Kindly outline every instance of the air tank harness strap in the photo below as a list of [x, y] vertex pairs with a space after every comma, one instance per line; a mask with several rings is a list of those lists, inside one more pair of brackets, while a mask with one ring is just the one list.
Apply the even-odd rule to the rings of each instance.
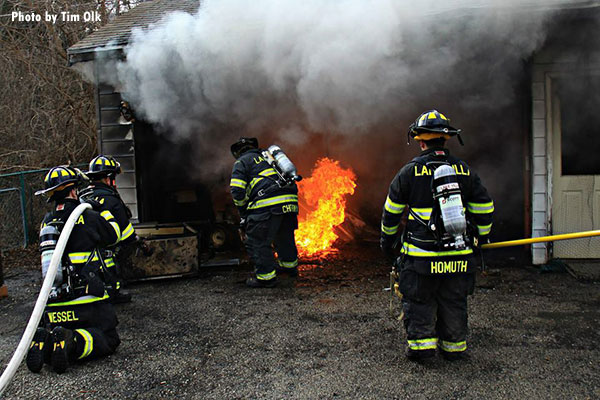
[[428, 223], [411, 208], [409, 208], [409, 213], [415, 220], [423, 225], [423, 226], [428, 227]]
[[261, 198], [280, 189], [292, 186], [291, 183], [286, 183], [286, 184], [282, 186], [279, 181], [268, 176], [260, 176], [263, 178], [267, 178], [271, 180], [271, 181], [275, 183], [265, 189], [260, 189], [257, 193], [257, 198], [251, 202], [247, 205], [247, 208], [250, 208], [251, 205], [253, 205]]

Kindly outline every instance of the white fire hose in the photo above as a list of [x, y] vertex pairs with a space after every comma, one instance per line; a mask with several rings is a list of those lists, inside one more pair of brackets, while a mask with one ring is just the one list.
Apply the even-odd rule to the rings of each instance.
[[55, 249], [52, 256], [49, 267], [29, 322], [14, 354], [5, 370], [0, 378], [0, 396], [2, 394], [10, 382], [29, 348], [34, 334], [38, 326], [57, 272], [58, 267], [68, 240], [76, 221], [85, 210], [92, 208], [90, 204], [83, 203], [76, 207], [69, 217], [61, 233]]

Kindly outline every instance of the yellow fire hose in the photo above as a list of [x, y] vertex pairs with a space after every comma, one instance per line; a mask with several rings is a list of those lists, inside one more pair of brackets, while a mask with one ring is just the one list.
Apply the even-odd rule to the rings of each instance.
[[[600, 236], [600, 230], [593, 230], [591, 231], [586, 231], [537, 237], [531, 238], [514, 240], [485, 244], [480, 247], [483, 249], [491, 249], [523, 245], [535, 243], [584, 238], [589, 237]], [[402, 299], [402, 295], [399, 289], [397, 273], [395, 269], [390, 274], [390, 314], [393, 319], [395, 315], [394, 298]], [[400, 321], [403, 317], [403, 312], [396, 318]]]
[[490, 249], [523, 245], [542, 242], [548, 242], [553, 241], [573, 239], [597, 236], [600, 236], [600, 230], [593, 230], [591, 231], [585, 231], [572, 233], [552, 235], [539, 237], [515, 240], [507, 241], [485, 244], [480, 247], [483, 249]]

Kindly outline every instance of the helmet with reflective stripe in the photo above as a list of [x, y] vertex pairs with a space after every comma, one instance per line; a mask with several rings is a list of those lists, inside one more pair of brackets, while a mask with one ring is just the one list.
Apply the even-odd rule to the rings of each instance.
[[48, 201], [58, 199], [62, 193], [66, 196], [66, 195], [71, 189], [75, 189], [82, 180], [82, 178], [77, 170], [69, 166], [58, 166], [49, 170], [44, 179], [44, 189], [35, 192], [35, 195], [41, 195], [43, 194], [51, 196]]
[[232, 155], [237, 159], [244, 153], [249, 150], [253, 149], [258, 148], [258, 138], [252, 138], [242, 137], [235, 143], [231, 145], [231, 149]]
[[100, 179], [106, 177], [113, 177], [120, 173], [121, 173], [121, 167], [119, 162], [117, 162], [112, 156], [99, 155], [90, 161], [89, 166], [89, 170], [85, 173], [92, 179]]
[[448, 139], [452, 136], [457, 136], [462, 145], [462, 141], [460, 135], [461, 130], [455, 128], [450, 125], [450, 120], [443, 114], [436, 110], [430, 110], [421, 114], [414, 123], [410, 125], [408, 133], [410, 138], [411, 137], [417, 140], [428, 140], [440, 138]]

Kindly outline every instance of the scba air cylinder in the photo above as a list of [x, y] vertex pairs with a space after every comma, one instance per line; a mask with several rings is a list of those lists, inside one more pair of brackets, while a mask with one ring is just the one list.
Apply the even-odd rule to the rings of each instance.
[[[45, 278], [55, 249], [60, 235], [59, 230], [55, 226], [47, 225], [40, 230], [40, 246], [42, 270], [42, 276]], [[59, 286], [63, 280], [61, 263], [59, 263], [54, 281], [54, 286]]]
[[456, 173], [450, 165], [442, 165], [435, 169], [433, 183], [434, 197], [439, 203], [441, 216], [446, 233], [456, 238], [458, 237], [462, 238], [466, 231], [466, 221], [464, 209], [461, 197], [461, 192]]
[[273, 145], [268, 148], [268, 152], [272, 154], [275, 161], [283, 174], [283, 175], [296, 181], [302, 180], [301, 178], [297, 173], [297, 169], [291, 161], [281, 149], [278, 145]]

